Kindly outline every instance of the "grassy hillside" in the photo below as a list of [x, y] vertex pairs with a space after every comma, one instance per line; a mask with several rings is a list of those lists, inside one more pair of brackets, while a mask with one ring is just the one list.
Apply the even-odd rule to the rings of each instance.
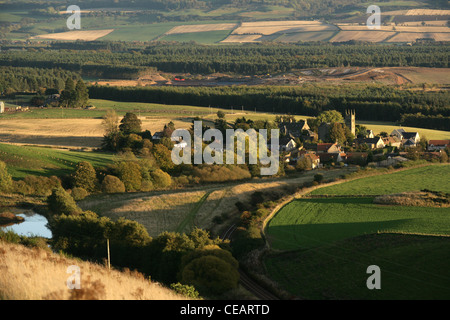
[[376, 195], [389, 194], [410, 191], [416, 191], [426, 189], [437, 191], [450, 192], [450, 183], [448, 178], [450, 175], [450, 165], [433, 165], [406, 170], [385, 175], [381, 175], [359, 179], [332, 186], [325, 187], [317, 189], [311, 192], [311, 195]]
[[373, 205], [373, 198], [321, 198], [319, 199], [301, 199], [293, 201], [280, 210], [270, 222], [267, 228], [267, 236], [272, 248], [280, 250], [292, 250], [309, 248], [331, 244], [335, 241], [372, 233], [383, 232], [408, 233], [418, 233], [442, 235], [450, 235], [450, 208], [434, 208]]
[[[270, 276], [295, 296], [306, 299], [331, 299], [364, 300], [368, 299], [379, 300], [409, 300], [425, 299], [449, 300], [450, 294], [450, 237], [432, 237], [408, 235], [384, 234], [374, 234], [345, 240], [322, 246], [309, 250], [298, 251], [274, 255], [265, 260], [265, 264]], [[381, 290], [369, 290], [365, 283], [370, 275], [365, 272], [370, 265], [376, 265], [380, 267], [381, 273]]]
[[[450, 275], [447, 267], [450, 262], [450, 207], [429, 207], [390, 205], [378, 205], [373, 203], [373, 195], [419, 190], [427, 188], [446, 192], [450, 191], [448, 180], [450, 167], [446, 165], [435, 165], [416, 168], [393, 173], [363, 178], [326, 187], [319, 188], [312, 192], [315, 198], [300, 198], [289, 203], [276, 213], [266, 228], [267, 239], [274, 251], [264, 261], [269, 277], [279, 283], [282, 287], [295, 296], [307, 299], [450, 299]], [[366, 272], [369, 265], [378, 265], [381, 270], [381, 290], [367, 290], [366, 281], [369, 276]]]
[[48, 148], [27, 146], [18, 146], [6, 144], [0, 144], [0, 160], [5, 162], [11, 175], [15, 178], [22, 178], [29, 174], [47, 176], [66, 174], [72, 172], [78, 163], [84, 161], [91, 162], [94, 167], [103, 167], [113, 162], [114, 157], [112, 154], [95, 152], [82, 152], [62, 150]]
[[[21, 245], [0, 242], [0, 282], [0, 300], [174, 300], [187, 299], [156, 283], [152, 282], [137, 273], [126, 273], [115, 270], [109, 270], [103, 266], [79, 260], [71, 259], [53, 253], [48, 250], [27, 248]], [[70, 275], [67, 271], [70, 265], [79, 266], [81, 274], [81, 290], [68, 290], [67, 282]]]

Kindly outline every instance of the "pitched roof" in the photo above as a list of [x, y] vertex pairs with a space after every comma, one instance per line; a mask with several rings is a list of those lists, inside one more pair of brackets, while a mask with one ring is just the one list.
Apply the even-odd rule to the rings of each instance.
[[403, 138], [405, 139], [409, 139], [414, 138], [419, 134], [416, 132], [404, 132], [403, 134]]
[[430, 140], [429, 143], [429, 145], [440, 146], [445, 146], [450, 144], [450, 140]]
[[332, 146], [336, 144], [337, 143], [318, 143], [317, 146], [317, 151], [325, 151], [329, 150]]

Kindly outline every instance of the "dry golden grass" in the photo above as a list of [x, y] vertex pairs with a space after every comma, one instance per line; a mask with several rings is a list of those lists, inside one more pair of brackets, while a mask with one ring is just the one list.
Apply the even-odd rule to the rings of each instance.
[[421, 33], [407, 33], [403, 32], [396, 35], [392, 38], [387, 41], [388, 42], [413, 42], [417, 40], [417, 39], [428, 38], [432, 38], [436, 40], [437, 41], [450, 41], [450, 33], [427, 33], [429, 32]]
[[233, 23], [224, 23], [220, 24], [209, 24], [189, 25], [185, 25], [177, 26], [166, 32], [167, 35], [172, 34], [180, 34], [187, 33], [202, 32], [215, 31], [230, 30], [234, 29], [237, 25]]
[[[157, 283], [151, 283], [140, 274], [133, 272], [120, 272], [116, 270], [109, 270], [103, 266], [79, 260], [69, 259], [42, 249], [32, 249], [19, 245], [0, 242], [0, 300], [175, 300], [186, 299]], [[73, 264], [80, 268], [81, 289], [68, 289], [67, 282], [72, 273], [67, 273], [67, 268]]]
[[205, 195], [205, 191], [197, 191], [195, 192], [172, 193], [139, 198], [123, 202], [117, 207], [107, 212], [101, 212], [106, 216], [115, 219], [122, 217], [139, 222], [146, 228], [150, 236], [155, 237], [164, 231], [176, 231], [179, 225], [188, 215], [198, 201]]
[[319, 31], [338, 30], [335, 26], [330, 25], [317, 21], [268, 21], [266, 22], [247, 22], [243, 23], [240, 27], [234, 30], [232, 34], [235, 35], [255, 34], [270, 35], [281, 32], [286, 33], [302, 32]]
[[[0, 120], [0, 128], [2, 128], [0, 135], [0, 142], [25, 144], [42, 145], [72, 147], [86, 147], [95, 148], [100, 147], [104, 133], [104, 129], [101, 124], [103, 119], [10, 119], [6, 120]], [[177, 128], [190, 128], [190, 121], [182, 121], [182, 119], [173, 119], [173, 117], [141, 117], [142, 125], [143, 130], [148, 130], [153, 133], [162, 130], [165, 124], [173, 121]]]
[[411, 206], [430, 207], [441, 207], [446, 208], [450, 207], [449, 199], [444, 196], [439, 196], [435, 194], [428, 192], [405, 192], [403, 193], [379, 196], [374, 199], [374, 203], [378, 204], [387, 205]]
[[[446, 26], [424, 26], [416, 23], [418, 25], [398, 26], [392, 26], [394, 25], [386, 26], [380, 26], [380, 29], [377, 29], [377, 31], [387, 31], [408, 32], [415, 32], [419, 33], [430, 32], [434, 33], [437, 32], [445, 33], [446, 32], [450, 32], [450, 28]], [[370, 32], [366, 25], [339, 25], [340, 29], [344, 31], [365, 31]], [[412, 24], [411, 22], [408, 24]]]
[[383, 31], [369, 30], [363, 31], [343, 31], [339, 32], [336, 36], [331, 39], [330, 42], [344, 42], [354, 40], [358, 41], [381, 42], [390, 36], [394, 35], [394, 32]]
[[93, 41], [105, 36], [114, 31], [114, 29], [106, 29], [104, 30], [97, 30], [75, 31], [71, 31], [59, 33], [45, 34], [32, 37], [31, 39], [40, 39], [63, 40], [76, 40]]

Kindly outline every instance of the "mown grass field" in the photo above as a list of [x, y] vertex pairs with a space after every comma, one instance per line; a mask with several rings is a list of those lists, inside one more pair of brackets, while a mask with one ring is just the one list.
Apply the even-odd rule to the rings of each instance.
[[91, 152], [71, 151], [47, 148], [28, 146], [19, 146], [0, 143], [0, 161], [4, 161], [7, 165], [8, 171], [15, 179], [24, 177], [27, 175], [50, 176], [70, 173], [74, 170], [77, 164], [82, 161], [88, 161], [95, 167], [103, 167], [113, 163], [115, 156], [109, 153]]
[[424, 189], [436, 191], [450, 192], [450, 165], [431, 165], [387, 174], [363, 178], [317, 189], [311, 192], [311, 195], [377, 195], [397, 193], [411, 191], [418, 191]]
[[272, 248], [278, 250], [291, 250], [311, 248], [320, 246], [329, 245], [335, 241], [341, 240], [366, 234], [371, 234], [379, 232], [408, 233], [417, 233], [441, 235], [450, 235], [450, 208], [435, 208], [391, 206], [373, 204], [373, 198], [328, 198], [300, 199], [287, 204], [270, 222], [267, 228], [267, 236]]
[[[285, 289], [295, 296], [306, 299], [369, 300], [446, 300], [450, 299], [450, 237], [436, 237], [392, 234], [374, 234], [348, 239], [308, 250], [289, 252], [272, 256], [265, 260], [265, 265], [272, 279], [283, 285]], [[381, 271], [381, 290], [369, 290], [365, 284], [370, 274], [365, 273], [369, 265], [377, 265]]]
[[[266, 229], [267, 240], [274, 252], [264, 260], [269, 277], [277, 282], [286, 290], [295, 296], [308, 299], [450, 299], [450, 208], [379, 205], [373, 203], [374, 195], [396, 193], [425, 189], [450, 192], [450, 184], [448, 180], [450, 165], [430, 165], [387, 174], [363, 178], [326, 187], [319, 188], [312, 192], [313, 198], [301, 198], [288, 203], [272, 218]], [[381, 290], [369, 290], [366, 285], [366, 280], [370, 276], [366, 271], [369, 265], [378, 265], [381, 270]]]

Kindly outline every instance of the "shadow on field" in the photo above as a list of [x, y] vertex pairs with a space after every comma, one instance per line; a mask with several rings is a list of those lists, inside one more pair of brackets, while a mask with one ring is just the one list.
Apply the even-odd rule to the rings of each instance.
[[267, 234], [268, 239], [274, 249], [289, 250], [308, 249], [328, 245], [333, 242], [362, 235], [373, 234], [384, 231], [397, 230], [403, 225], [414, 219], [399, 219], [396, 220], [369, 222], [326, 223], [289, 225], [283, 226], [269, 226]]

